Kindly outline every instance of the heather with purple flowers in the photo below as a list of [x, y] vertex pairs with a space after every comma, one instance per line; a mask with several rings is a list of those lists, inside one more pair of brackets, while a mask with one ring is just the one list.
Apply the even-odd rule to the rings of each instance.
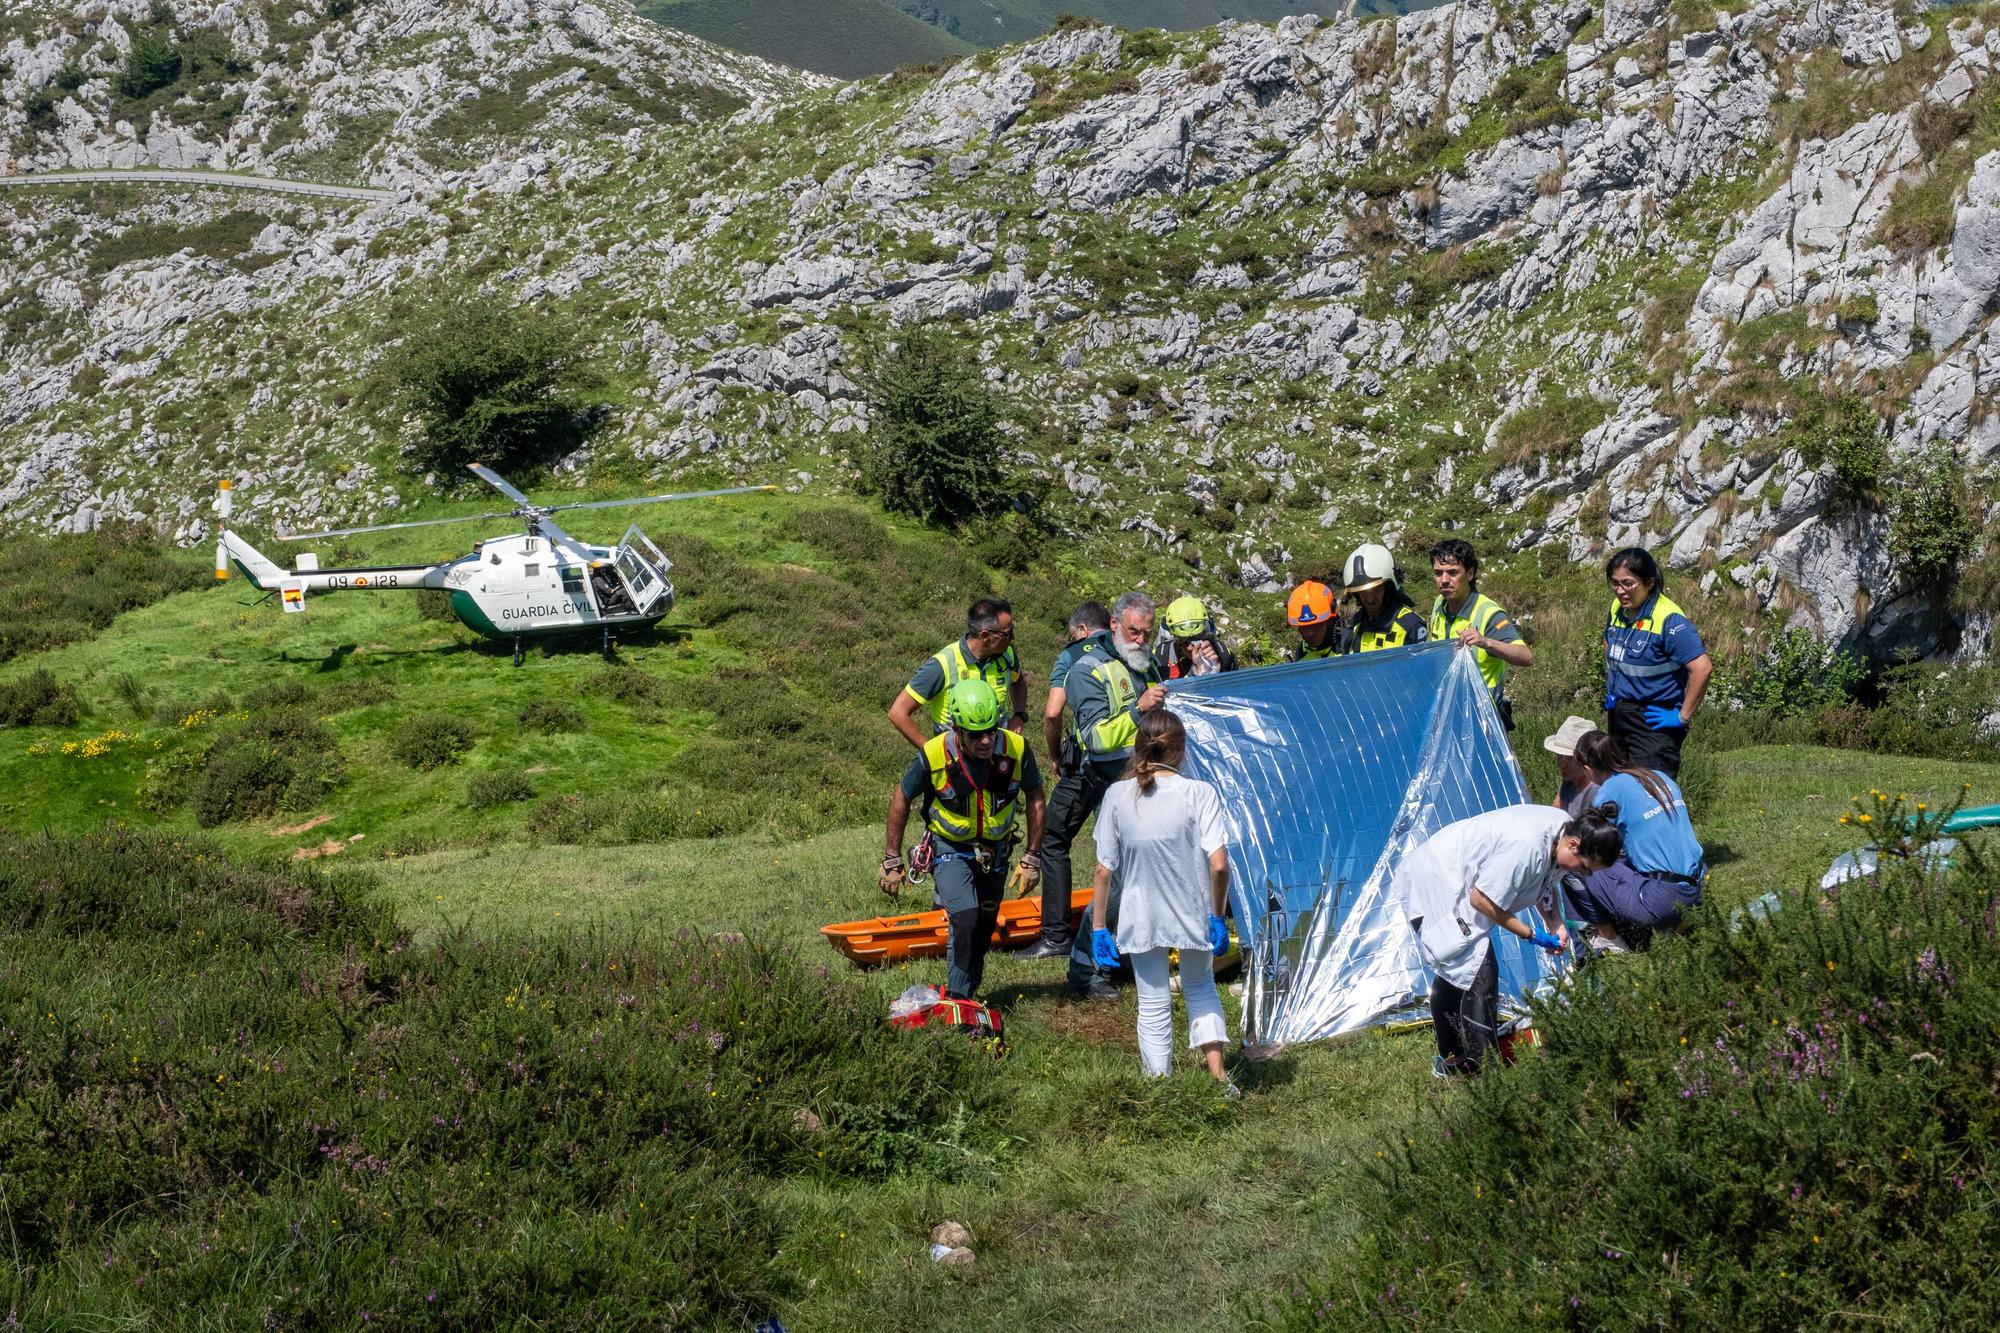
[[[1364, 1236], [1337, 1279], [1296, 1306], [1288, 1327], [1822, 1327], [1833, 1310], [1852, 1321], [1895, 1327], [1982, 1327], [1991, 1322], [2000, 1221], [1989, 1202], [1999, 1190], [2000, 1086], [1992, 1077], [2000, 1018], [2000, 867], [1970, 844], [1949, 868], [1881, 850], [1876, 878], [1833, 898], [1812, 889], [1784, 893], [1782, 911], [1732, 925], [1725, 903], [1696, 912], [1687, 930], [1640, 957], [1586, 970], [1536, 1015], [1543, 1042], [1531, 1059], [1460, 1089], [1383, 1154]], [[1912, 829], [1892, 796], [1871, 806], [1877, 837], [1923, 843], [1940, 815], [1923, 812]]]

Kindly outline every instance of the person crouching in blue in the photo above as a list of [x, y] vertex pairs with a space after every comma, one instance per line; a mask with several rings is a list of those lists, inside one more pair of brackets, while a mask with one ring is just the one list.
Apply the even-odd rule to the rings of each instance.
[[1576, 741], [1575, 758], [1598, 785], [1595, 800], [1600, 808], [1610, 810], [1623, 838], [1623, 853], [1612, 865], [1564, 882], [1565, 893], [1572, 912], [1587, 925], [1586, 941], [1598, 951], [1621, 952], [1646, 946], [1655, 932], [1677, 928], [1684, 910], [1701, 902], [1706, 871], [1703, 849], [1696, 835], [1682, 791], [1666, 773], [1635, 766], [1619, 742], [1602, 731], [1591, 731]]

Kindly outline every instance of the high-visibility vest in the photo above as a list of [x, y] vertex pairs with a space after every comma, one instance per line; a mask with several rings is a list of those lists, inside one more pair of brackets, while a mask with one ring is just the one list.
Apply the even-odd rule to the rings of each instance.
[[1155, 673], [1149, 669], [1143, 681], [1136, 681], [1129, 667], [1114, 653], [1106, 653], [1094, 648], [1080, 655], [1070, 668], [1068, 691], [1073, 709], [1079, 702], [1078, 675], [1086, 677], [1090, 688], [1102, 690], [1105, 703], [1104, 714], [1086, 730], [1081, 721], [1081, 711], [1075, 713], [1071, 731], [1080, 749], [1093, 761], [1111, 761], [1130, 757], [1138, 731], [1137, 700], [1142, 688], [1159, 682]]
[[[1684, 610], [1662, 593], [1655, 593], [1639, 618], [1629, 623], [1624, 620], [1616, 597], [1612, 599], [1604, 630], [1607, 676], [1619, 674], [1638, 680], [1683, 673], [1681, 696], [1665, 700], [1666, 705], [1678, 704], [1685, 697], [1684, 676], [1686, 667], [1672, 658], [1665, 648], [1664, 634], [1669, 618], [1678, 615], [1687, 620]], [[1615, 678], [1607, 683], [1615, 687]]]
[[962, 754], [956, 732], [951, 730], [930, 739], [922, 749], [929, 771], [930, 788], [923, 813], [927, 828], [938, 836], [958, 844], [1005, 843], [1012, 833], [1019, 802], [1020, 773], [1024, 763], [1025, 741], [1019, 735], [1001, 728], [983, 783], [975, 782], [970, 761]]
[[943, 682], [936, 694], [925, 702], [934, 734], [945, 732], [948, 697], [953, 686], [963, 679], [983, 679], [991, 686], [1004, 708], [1009, 704], [1012, 683], [1019, 675], [1018, 654], [1011, 645], [994, 658], [982, 663], [974, 661], [964, 650], [963, 640], [948, 645], [932, 656], [943, 669]]
[[1294, 648], [1291, 660], [1296, 661], [1318, 660], [1338, 655], [1344, 651], [1343, 644], [1346, 629], [1345, 625], [1337, 624], [1329, 631], [1328, 638], [1320, 648], [1309, 647], [1302, 639]]
[[[1433, 641], [1455, 640], [1459, 627], [1469, 624], [1481, 635], [1489, 634], [1495, 621], [1507, 618], [1504, 609], [1482, 593], [1475, 592], [1458, 614], [1454, 615], [1447, 610], [1442, 596], [1435, 599], [1430, 618], [1429, 632]], [[1499, 697], [1507, 663], [1482, 648], [1477, 650], [1477, 665], [1483, 680], [1495, 699]]]

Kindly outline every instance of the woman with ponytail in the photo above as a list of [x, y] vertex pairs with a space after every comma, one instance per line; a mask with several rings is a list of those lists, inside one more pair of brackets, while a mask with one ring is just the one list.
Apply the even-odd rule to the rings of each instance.
[[1568, 902], [1575, 915], [1591, 927], [1587, 937], [1594, 948], [1615, 952], [1645, 947], [1654, 931], [1678, 925], [1683, 909], [1701, 902], [1706, 869], [1703, 849], [1695, 833], [1683, 795], [1673, 779], [1662, 771], [1635, 766], [1620, 741], [1601, 731], [1590, 731], [1576, 742], [1575, 758], [1599, 785], [1597, 799], [1615, 806], [1624, 852], [1615, 863], [1565, 886]]
[[1187, 740], [1182, 722], [1164, 707], [1140, 713], [1134, 754], [1124, 778], [1108, 788], [1096, 822], [1093, 955], [1101, 967], [1116, 967], [1121, 953], [1130, 956], [1138, 994], [1138, 1039], [1143, 1066], [1148, 1074], [1162, 1077], [1172, 1071], [1172, 993], [1169, 983], [1169, 951], [1178, 949], [1191, 1048], [1202, 1051], [1209, 1073], [1235, 1095], [1222, 1063], [1227, 1032], [1212, 970], [1213, 953], [1227, 948], [1227, 930], [1222, 920], [1228, 885], [1226, 829], [1220, 797], [1210, 784], [1179, 775]]
[[1558, 919], [1555, 935], [1523, 918], [1530, 905], [1552, 902], [1562, 876], [1597, 871], [1617, 860], [1623, 842], [1614, 821], [1616, 811], [1597, 806], [1576, 818], [1551, 806], [1524, 805], [1505, 807], [1450, 824], [1407, 853], [1395, 873], [1392, 891], [1415, 933], [1423, 957], [1435, 974], [1429, 998], [1437, 1050], [1433, 1071], [1441, 1077], [1479, 1074], [1494, 1040], [1498, 993], [1498, 967], [1489, 936], [1494, 925], [1554, 953], [1567, 947], [1567, 933]]

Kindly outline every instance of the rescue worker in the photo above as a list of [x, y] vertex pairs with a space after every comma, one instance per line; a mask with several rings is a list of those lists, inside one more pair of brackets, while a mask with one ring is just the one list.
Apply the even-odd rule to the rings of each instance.
[[1391, 554], [1384, 546], [1370, 543], [1356, 548], [1349, 556], [1344, 567], [1345, 592], [1358, 602], [1358, 614], [1347, 623], [1343, 652], [1368, 652], [1401, 647], [1424, 641], [1427, 636], [1426, 622], [1400, 587]]
[[1453, 640], [1477, 653], [1477, 665], [1505, 729], [1514, 730], [1512, 705], [1504, 697], [1505, 672], [1509, 665], [1524, 668], [1532, 664], [1533, 654], [1506, 611], [1477, 589], [1479, 562], [1471, 544], [1457, 538], [1436, 542], [1430, 553], [1437, 594], [1429, 619], [1429, 635], [1435, 641]]
[[899, 895], [907, 876], [902, 845], [912, 802], [921, 800], [938, 903], [945, 910], [948, 928], [946, 997], [970, 999], [978, 992], [1007, 880], [1010, 847], [1024, 805], [1027, 849], [1020, 862], [1027, 879], [1037, 879], [1047, 803], [1035, 758], [1018, 732], [1001, 728], [999, 697], [985, 681], [974, 678], [957, 682], [947, 697], [947, 730], [927, 741], [911, 763], [891, 799], [886, 826], [886, 853], [877, 885], [892, 897]]
[[1661, 573], [1652, 556], [1641, 547], [1619, 549], [1607, 560], [1607, 577], [1613, 599], [1605, 625], [1607, 733], [1618, 741], [1635, 766], [1677, 779], [1688, 725], [1700, 706], [1714, 669], [1700, 636], [1679, 606], [1663, 594]]
[[[1071, 732], [1081, 757], [1075, 769], [1066, 770], [1051, 799], [1042, 860], [1045, 933], [1052, 918], [1063, 920], [1063, 936], [1047, 934], [1021, 956], [1037, 958], [1068, 954], [1070, 991], [1079, 998], [1116, 998], [1116, 988], [1094, 963], [1087, 934], [1080, 937], [1068, 929], [1068, 899], [1071, 889], [1071, 846], [1111, 785], [1120, 779], [1134, 748], [1139, 713], [1160, 706], [1166, 695], [1150, 652], [1155, 616], [1154, 603], [1142, 593], [1128, 592], [1113, 605], [1110, 629], [1092, 636], [1067, 670], [1065, 689], [1073, 720]], [[1059, 910], [1047, 902], [1051, 894], [1060, 895]]]
[[1518, 805], [1499, 808], [1445, 826], [1406, 855], [1392, 879], [1392, 893], [1415, 934], [1421, 956], [1434, 973], [1430, 1002], [1437, 1051], [1432, 1070], [1440, 1077], [1479, 1074], [1494, 1041], [1499, 976], [1489, 934], [1495, 925], [1552, 953], [1568, 947], [1568, 932], [1558, 917], [1553, 935], [1525, 918], [1531, 904], [1552, 916], [1560, 877], [1598, 871], [1618, 860], [1623, 838], [1608, 813], [1595, 808], [1576, 818], [1549, 806]]
[[[1069, 621], [1069, 643], [1057, 656], [1049, 674], [1049, 689], [1044, 711], [1043, 732], [1047, 753], [1051, 755], [1057, 784], [1081, 763], [1081, 755], [1072, 736], [1066, 733], [1062, 724], [1067, 699], [1066, 682], [1069, 669], [1093, 636], [1110, 629], [1109, 611], [1098, 601], [1087, 601], [1075, 607]], [[1045, 889], [1041, 897], [1042, 917], [1038, 941], [1025, 954], [1031, 957], [1067, 955], [1070, 944], [1070, 887], [1066, 882], [1053, 891]]]
[[1287, 622], [1299, 632], [1299, 643], [1288, 652], [1288, 661], [1315, 660], [1341, 654], [1344, 650], [1345, 628], [1339, 615], [1333, 590], [1321, 580], [1308, 579], [1302, 582], [1292, 591], [1287, 604]]
[[1155, 669], [1162, 679], [1169, 680], [1235, 670], [1236, 662], [1233, 652], [1216, 636], [1212, 618], [1200, 598], [1184, 594], [1168, 604], [1164, 622], [1165, 634], [1156, 645], [1154, 652]]
[[1008, 729], [1022, 735], [1027, 721], [1026, 682], [1014, 644], [1013, 612], [1007, 600], [982, 597], [968, 608], [966, 637], [939, 650], [916, 670], [907, 686], [887, 710], [890, 721], [901, 735], [920, 750], [931, 737], [944, 731], [946, 703], [950, 689], [962, 679], [984, 679], [1011, 708]]

